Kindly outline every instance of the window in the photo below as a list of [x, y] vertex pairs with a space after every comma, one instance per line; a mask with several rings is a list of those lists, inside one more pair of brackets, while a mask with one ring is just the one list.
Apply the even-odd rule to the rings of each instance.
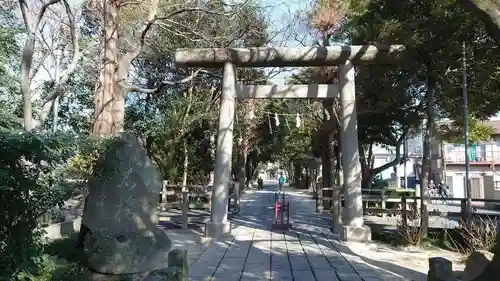
[[498, 191], [500, 191], [500, 179], [496, 179], [494, 182], [494, 189]]
[[420, 146], [416, 146], [414, 147], [413, 148], [413, 154], [420, 155], [422, 152], [422, 148]]

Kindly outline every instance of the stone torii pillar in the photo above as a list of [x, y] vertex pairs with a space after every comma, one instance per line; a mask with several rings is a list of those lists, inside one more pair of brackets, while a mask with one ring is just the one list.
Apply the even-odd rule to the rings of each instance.
[[[254, 48], [238, 48], [178, 49], [175, 58], [177, 67], [196, 67], [223, 68], [223, 85], [220, 111], [216, 152], [215, 182], [213, 188], [211, 221], [207, 223], [204, 234], [208, 237], [216, 237], [230, 235], [231, 226], [227, 219], [227, 207], [231, 169], [235, 99], [284, 98], [331, 98], [340, 96], [342, 127], [341, 136], [343, 161], [345, 206], [344, 210], [345, 220], [339, 234], [343, 240], [371, 240], [371, 234], [370, 229], [364, 225], [361, 189], [361, 170], [359, 160], [356, 110], [355, 101], [354, 64], [362, 65], [371, 64], [393, 64], [406, 56], [406, 49], [400, 45], [390, 46], [341, 46], [302, 48], [274, 48], [270, 47]], [[291, 85], [287, 86], [265, 85], [236, 85], [236, 72], [235, 67], [273, 67], [330, 66], [339, 65], [339, 85]]]

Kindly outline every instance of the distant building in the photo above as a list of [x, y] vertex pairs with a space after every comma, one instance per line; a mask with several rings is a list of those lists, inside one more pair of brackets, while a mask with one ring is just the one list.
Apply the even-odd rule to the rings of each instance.
[[[495, 132], [488, 141], [471, 144], [468, 153], [470, 161], [470, 173], [472, 198], [500, 199], [500, 120], [491, 120], [487, 123], [492, 126]], [[433, 164], [434, 171], [441, 176], [443, 181], [451, 187], [455, 198], [464, 198], [466, 194], [465, 189], [465, 148], [463, 144], [444, 143], [437, 143], [434, 148], [433, 153], [435, 160]]]

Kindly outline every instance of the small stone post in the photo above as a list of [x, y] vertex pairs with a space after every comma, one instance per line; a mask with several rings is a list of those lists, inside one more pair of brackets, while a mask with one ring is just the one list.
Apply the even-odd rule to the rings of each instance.
[[215, 237], [224, 236], [230, 234], [231, 226], [227, 219], [228, 209], [228, 201], [232, 161], [233, 135], [233, 128], [235, 116], [236, 80], [236, 69], [234, 65], [230, 63], [225, 63], [223, 71], [223, 82], [222, 95], [220, 103], [219, 121], [218, 130], [216, 151], [215, 160], [215, 165], [214, 182], [211, 200], [211, 220], [205, 225], [205, 237]]
[[431, 257], [433, 258], [429, 258], [429, 268], [427, 281], [447, 281], [452, 280], [453, 277], [452, 262], [444, 258], [440, 257]]
[[344, 211], [345, 221], [341, 233], [342, 240], [371, 240], [371, 233], [370, 228], [364, 225], [361, 185], [361, 168], [359, 160], [356, 105], [355, 94], [355, 70], [353, 65], [350, 61], [346, 61], [346, 63], [339, 66], [340, 97], [341, 105], [341, 140], [342, 160], [344, 184]]

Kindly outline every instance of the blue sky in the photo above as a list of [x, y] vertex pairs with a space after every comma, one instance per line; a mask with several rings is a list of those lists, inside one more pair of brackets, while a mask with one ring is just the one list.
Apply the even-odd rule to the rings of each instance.
[[[310, 10], [311, 0], [261, 0], [261, 3], [265, 10], [269, 20], [269, 26], [268, 31], [273, 40], [268, 44], [277, 47], [297, 47], [306, 45], [310, 47], [311, 40], [307, 38], [303, 38], [305, 32], [297, 32], [299, 27], [305, 23], [299, 17], [305, 12]], [[267, 70], [271, 72], [280, 71], [278, 75], [274, 76], [269, 80], [275, 84], [284, 84], [286, 78], [290, 77], [297, 69], [293, 69], [285, 71], [282, 69], [276, 69], [268, 68]]]
[[297, 18], [297, 15], [302, 14], [306, 11], [310, 10], [310, 0], [261, 0], [262, 6], [264, 6], [269, 18], [270, 23], [269, 30], [270, 34], [280, 33], [272, 43], [274, 45], [294, 47], [298, 45], [298, 42], [292, 38], [290, 36], [302, 22], [302, 21]]

